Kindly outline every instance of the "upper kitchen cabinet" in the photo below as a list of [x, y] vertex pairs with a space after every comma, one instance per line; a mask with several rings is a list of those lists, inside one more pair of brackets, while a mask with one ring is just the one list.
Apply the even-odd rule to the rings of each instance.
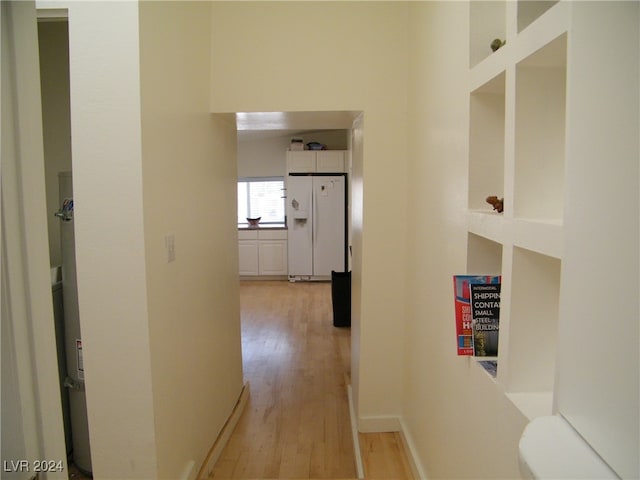
[[306, 150], [304, 151], [287, 151], [287, 173], [342, 173], [347, 172], [347, 151], [343, 150], [320, 150], [318, 151]]
[[316, 155], [317, 151], [287, 151], [287, 173], [312, 173], [316, 171], [317, 160]]

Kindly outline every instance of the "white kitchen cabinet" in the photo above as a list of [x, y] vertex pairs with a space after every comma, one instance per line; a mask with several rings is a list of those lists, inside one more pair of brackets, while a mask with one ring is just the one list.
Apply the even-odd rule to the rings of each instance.
[[239, 252], [239, 271], [240, 275], [244, 275], [251, 276], [259, 274], [258, 261], [258, 240], [239, 240], [238, 244]]
[[345, 157], [347, 152], [336, 150], [317, 151], [316, 162], [316, 172], [321, 173], [341, 173], [346, 172], [345, 165], [346, 164]]
[[255, 229], [257, 230], [240, 230], [238, 234], [239, 264], [239, 274], [242, 276], [284, 276], [288, 274], [287, 253], [287, 230], [271, 230], [267, 229], [263, 230]]
[[346, 151], [342, 150], [323, 150], [317, 151], [308, 150], [304, 151], [287, 151], [287, 173], [343, 173], [347, 171]]
[[297, 173], [311, 173], [316, 171], [316, 151], [287, 151], [287, 171]]
[[259, 273], [261, 275], [287, 275], [287, 244], [286, 240], [261, 240], [258, 245]]

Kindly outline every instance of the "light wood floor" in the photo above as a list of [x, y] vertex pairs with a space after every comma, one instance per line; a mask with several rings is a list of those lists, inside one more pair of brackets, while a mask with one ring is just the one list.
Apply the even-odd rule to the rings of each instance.
[[[350, 354], [350, 328], [333, 328], [330, 283], [303, 283], [249, 281], [241, 283], [241, 301], [244, 378], [250, 383], [250, 398], [237, 426], [214, 468], [210, 479], [272, 479], [281, 478], [338, 479], [357, 478], [345, 379], [349, 376]], [[397, 434], [360, 434], [360, 441], [367, 478], [412, 478]]]

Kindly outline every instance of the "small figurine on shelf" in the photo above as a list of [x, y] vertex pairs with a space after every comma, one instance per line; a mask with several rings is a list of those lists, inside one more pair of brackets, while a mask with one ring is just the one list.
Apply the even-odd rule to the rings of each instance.
[[492, 205], [494, 210], [500, 213], [504, 212], [503, 211], [503, 204], [504, 198], [499, 198], [496, 196], [489, 196], [486, 198], [486, 202]]
[[506, 40], [502, 40], [498, 38], [496, 38], [491, 42], [490, 47], [493, 52], [495, 52], [500, 48], [506, 44]]

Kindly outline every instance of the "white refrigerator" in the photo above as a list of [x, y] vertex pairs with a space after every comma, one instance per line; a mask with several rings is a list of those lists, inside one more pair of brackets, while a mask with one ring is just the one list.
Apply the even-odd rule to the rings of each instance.
[[346, 271], [347, 250], [346, 245], [346, 174], [317, 175], [294, 175], [290, 174], [287, 179], [287, 196], [288, 255], [289, 277], [290, 281], [301, 280], [330, 280], [332, 271]]

